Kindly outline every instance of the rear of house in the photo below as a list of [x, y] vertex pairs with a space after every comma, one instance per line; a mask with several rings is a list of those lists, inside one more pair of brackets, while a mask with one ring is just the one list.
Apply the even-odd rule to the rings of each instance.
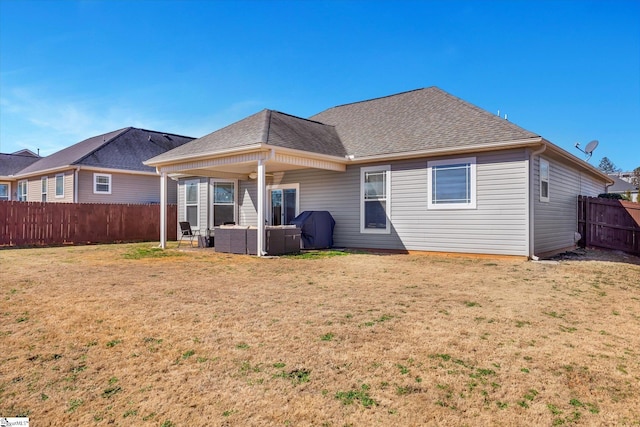
[[[424, 158], [347, 167], [345, 173], [311, 169], [283, 172], [267, 178], [267, 222], [271, 225], [285, 224], [303, 211], [328, 210], [335, 219], [334, 244], [340, 247], [529, 256], [530, 210], [529, 197], [533, 202], [534, 234], [533, 253], [541, 256], [575, 247], [577, 226], [576, 204], [578, 194], [594, 196], [604, 191], [603, 182], [553, 158], [537, 157], [534, 164], [533, 187], [530, 194], [529, 154], [523, 148], [462, 158], [454, 157]], [[178, 189], [178, 221], [188, 220], [202, 231], [227, 222], [254, 227], [257, 220], [257, 186], [255, 180], [223, 180], [212, 178], [191, 177], [180, 179]], [[429, 189], [430, 163], [449, 162], [453, 164], [470, 160], [475, 162], [475, 174], [471, 183], [476, 189], [474, 208], [435, 208]], [[362, 194], [366, 185], [364, 173], [379, 172], [388, 188], [383, 199], [379, 198], [373, 203], [384, 204], [385, 216], [389, 219], [373, 226], [364, 222], [367, 200]], [[548, 197], [541, 195], [539, 160], [549, 163], [549, 180], [545, 179]], [[221, 186], [229, 196], [221, 197]]]
[[178, 218], [203, 231], [225, 222], [261, 227], [261, 215], [269, 225], [286, 224], [302, 211], [327, 209], [335, 219], [334, 244], [343, 247], [509, 255], [531, 257], [573, 248], [577, 240], [577, 195], [596, 195], [605, 191], [608, 178], [591, 166], [541, 137], [435, 88], [428, 88], [332, 108], [307, 120], [273, 112], [255, 115], [230, 126], [149, 161], [160, 172], [178, 179]]

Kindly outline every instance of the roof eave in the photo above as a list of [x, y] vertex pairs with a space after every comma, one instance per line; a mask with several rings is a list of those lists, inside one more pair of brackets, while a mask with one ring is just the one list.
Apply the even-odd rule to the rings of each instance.
[[311, 151], [301, 150], [267, 144], [263, 144], [264, 148], [287, 154], [296, 155], [296, 156], [321, 160], [329, 161], [346, 164], [349, 160], [348, 156], [338, 156], [326, 154], [318, 153]]
[[246, 153], [250, 153], [258, 151], [269, 151], [273, 150], [294, 155], [301, 157], [317, 159], [342, 163], [347, 163], [348, 159], [344, 157], [288, 148], [264, 143], [232, 148], [223, 150], [213, 151], [206, 153], [194, 154], [187, 156], [178, 156], [156, 161], [152, 158], [142, 163], [146, 165], [160, 168], [164, 166], [198, 160], [207, 160], [219, 157]]
[[251, 152], [263, 150], [267, 150], [269, 148], [265, 148], [266, 144], [260, 143], [256, 143], [254, 144], [202, 153], [197, 153], [181, 156], [170, 156], [164, 159], [165, 153], [142, 162], [144, 165], [151, 166], [156, 168], [173, 164], [182, 163], [197, 160], [206, 160], [222, 156], [237, 154], [244, 152]]
[[543, 143], [548, 147], [546, 148], [551, 150], [554, 154], [558, 155], [564, 159], [569, 161], [574, 164], [588, 170], [591, 174], [601, 179], [611, 186], [614, 182], [614, 180], [606, 174], [587, 162], [575, 156], [570, 153], [547, 140], [543, 140]]
[[125, 169], [117, 168], [86, 165], [72, 164], [71, 165], [61, 166], [59, 167], [36, 171], [24, 174], [19, 174], [11, 175], [12, 180], [20, 180], [30, 178], [35, 176], [50, 175], [54, 173], [62, 172], [70, 170], [77, 170], [98, 171], [127, 174], [144, 175], [156, 175], [154, 171], [143, 171], [131, 169]]
[[69, 164], [69, 165], [58, 166], [56, 167], [45, 169], [24, 173], [17, 173], [13, 175], [14, 179], [22, 179], [29, 178], [34, 176], [47, 175], [53, 173], [71, 169], [75, 169], [78, 168], [78, 165]]
[[524, 139], [505, 141], [476, 145], [471, 145], [451, 147], [412, 151], [408, 152], [392, 153], [359, 157], [351, 156], [346, 156], [350, 159], [350, 163], [367, 163], [379, 161], [399, 160], [432, 156], [439, 156], [463, 154], [492, 151], [500, 149], [525, 148], [541, 145], [544, 141], [542, 137], [533, 137]]

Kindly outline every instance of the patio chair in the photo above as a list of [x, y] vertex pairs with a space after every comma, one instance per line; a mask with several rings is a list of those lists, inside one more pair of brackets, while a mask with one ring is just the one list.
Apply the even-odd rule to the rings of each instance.
[[[179, 248], [183, 238], [188, 238], [190, 242], [190, 247], [193, 247], [193, 239], [200, 236], [200, 231], [197, 229], [193, 231], [188, 221], [183, 222], [179, 222], [180, 230], [181, 231], [179, 240], [178, 247]], [[198, 242], [196, 239], [196, 243]]]

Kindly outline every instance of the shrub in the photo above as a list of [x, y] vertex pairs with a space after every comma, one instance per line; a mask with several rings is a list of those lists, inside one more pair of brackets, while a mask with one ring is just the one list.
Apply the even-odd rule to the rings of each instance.
[[615, 193], [602, 193], [598, 195], [598, 198], [602, 198], [616, 200], [624, 200], [624, 198], [622, 195]]

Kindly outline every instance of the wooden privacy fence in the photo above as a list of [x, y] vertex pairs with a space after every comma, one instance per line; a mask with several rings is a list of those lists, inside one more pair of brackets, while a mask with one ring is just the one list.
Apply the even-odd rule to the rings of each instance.
[[581, 245], [588, 247], [600, 247], [628, 252], [640, 255], [640, 204], [636, 203], [609, 199], [579, 196], [578, 201], [578, 230], [582, 236]]
[[[108, 204], [88, 204], [0, 201], [0, 245], [19, 246], [41, 246], [67, 244], [106, 243], [142, 241], [160, 241], [160, 205]], [[177, 232], [177, 205], [167, 205], [167, 240], [175, 240]]]

